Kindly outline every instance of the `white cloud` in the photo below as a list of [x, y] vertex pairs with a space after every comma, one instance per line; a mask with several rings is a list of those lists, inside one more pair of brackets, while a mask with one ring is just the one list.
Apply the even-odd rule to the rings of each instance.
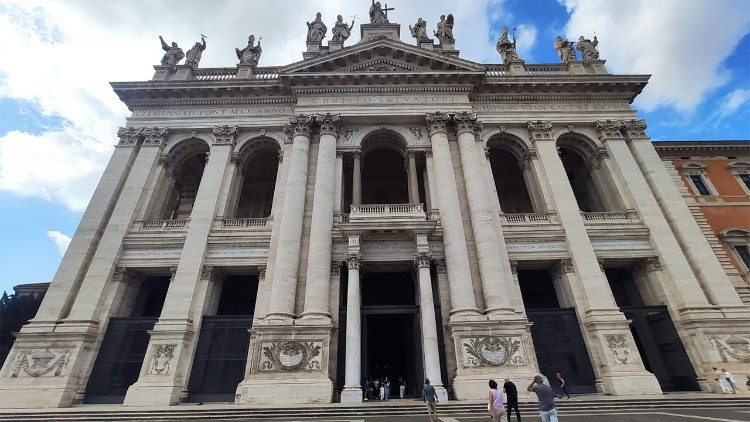
[[744, 105], [750, 101], [750, 90], [741, 88], [737, 88], [728, 94], [719, 101], [721, 105], [718, 110], [714, 113], [716, 118], [721, 119], [730, 116], [736, 112]]
[[61, 256], [64, 255], [71, 241], [71, 237], [68, 236], [59, 231], [53, 230], [55, 231], [47, 231], [46, 233], [49, 238], [54, 242], [59, 251]]
[[527, 62], [532, 60], [531, 51], [535, 45], [538, 32], [536, 26], [529, 24], [522, 24], [517, 27], [516, 42], [517, 42], [516, 46], [519, 57]]
[[649, 84], [637, 100], [637, 105], [647, 111], [663, 106], [670, 106], [682, 112], [693, 112], [711, 91], [729, 81], [731, 75], [720, 65], [732, 52], [741, 38], [750, 30], [750, 15], [747, 11], [747, 2], [743, 0], [714, 1], [710, 0], [663, 0], [659, 1], [643, 0], [619, 1], [591, 0], [560, 0], [572, 14], [566, 28], [566, 37], [576, 41], [581, 34], [588, 38], [597, 33], [602, 58], [607, 60], [607, 66], [612, 73], [653, 74]]
[[[148, 0], [121, 2], [42, 0], [4, 0], [0, 8], [0, 97], [34, 103], [43, 115], [58, 117], [63, 121], [63, 127], [37, 135], [15, 131], [0, 137], [0, 189], [60, 202], [74, 210], [83, 210], [111, 153], [117, 127], [123, 124], [128, 111], [112, 91], [109, 81], [148, 80], [162, 55], [157, 35], [163, 35], [167, 42], [175, 41], [186, 50], [205, 33], [208, 45], [201, 63], [201, 67], [232, 67], [237, 61], [233, 48], [245, 45], [248, 34], [263, 36], [261, 66], [282, 65], [301, 60], [305, 46], [306, 22], [312, 20], [319, 9], [330, 30], [338, 13], [350, 22], [352, 14], [359, 17], [357, 24], [367, 21], [368, 2], [330, 1], [248, 1], [230, 0], [207, 3], [199, 0], [176, 2], [155, 2]], [[447, 0], [400, 3], [389, 14], [391, 21], [401, 23], [402, 41], [413, 43], [407, 27], [421, 17], [429, 22], [430, 34], [441, 14], [453, 13], [456, 19], [454, 32], [462, 57], [478, 61], [498, 62], [493, 41], [489, 39], [488, 6], [500, 11], [503, 0], [468, 0], [457, 3]], [[347, 45], [357, 42], [360, 34], [357, 27]]]

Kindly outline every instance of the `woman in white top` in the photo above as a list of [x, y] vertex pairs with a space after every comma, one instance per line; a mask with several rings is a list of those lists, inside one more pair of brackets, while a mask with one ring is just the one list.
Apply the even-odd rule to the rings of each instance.
[[499, 392], [497, 383], [493, 380], [489, 380], [489, 384], [490, 390], [488, 396], [488, 410], [493, 422], [507, 422], [503, 399], [503, 394], [500, 390]]

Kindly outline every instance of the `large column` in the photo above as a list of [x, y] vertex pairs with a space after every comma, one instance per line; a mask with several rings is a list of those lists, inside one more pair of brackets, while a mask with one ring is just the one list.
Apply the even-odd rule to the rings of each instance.
[[420, 314], [423, 361], [425, 377], [429, 379], [432, 385], [435, 387], [439, 400], [444, 401], [448, 401], [447, 392], [443, 385], [441, 373], [434, 298], [432, 292], [432, 285], [430, 271], [430, 258], [428, 254], [423, 252], [418, 252], [415, 256], [415, 266], [418, 272], [418, 281], [420, 305]]
[[305, 294], [304, 309], [300, 323], [313, 323], [323, 325], [328, 325], [332, 322], [329, 310], [329, 299], [332, 244], [332, 237], [334, 206], [336, 183], [336, 147], [340, 119], [338, 114], [317, 115], [315, 119], [320, 127], [320, 142], [318, 150], [316, 174], [310, 232]]
[[483, 319], [480, 314], [475, 301], [468, 258], [468, 252], [458, 198], [457, 186], [447, 136], [447, 125], [450, 119], [448, 114], [440, 112], [427, 114], [427, 126], [432, 146], [434, 165], [435, 182], [440, 213], [440, 220], [443, 231], [443, 240], [450, 288], [451, 302], [451, 321]]
[[[552, 198], [565, 234], [568, 248], [572, 259], [565, 264], [563, 273], [570, 276], [566, 280], [575, 300], [575, 306], [589, 353], [598, 364], [594, 366], [598, 380], [607, 394], [661, 394], [661, 390], [655, 377], [644, 369], [626, 319], [616, 304], [608, 283], [599, 265], [570, 184], [552, 136], [552, 123], [547, 121], [528, 122], [529, 131], [550, 188]], [[629, 356], [623, 360], [624, 351]]]
[[336, 170], [335, 175], [336, 185], [335, 190], [334, 209], [334, 213], [338, 216], [342, 212], [343, 190], [343, 154], [340, 152], [336, 152]]
[[[353, 155], [352, 197], [352, 205], [361, 205], [362, 201], [361, 173], [361, 152], [354, 152]], [[345, 210], [348, 212], [351, 210]]]
[[283, 207], [280, 220], [274, 222], [280, 226], [277, 250], [277, 257], [282, 259], [276, 259], [268, 314], [265, 321], [289, 324], [294, 317], [294, 309], [296, 288], [297, 272], [299, 261], [308, 166], [310, 141], [313, 119], [312, 115], [295, 115], [290, 118], [291, 125], [287, 128], [293, 131], [292, 148], [285, 191]]
[[[497, 236], [502, 236], [502, 232], [498, 231], [492, 214], [493, 212], [487, 200], [488, 188], [484, 182], [484, 172], [476, 149], [475, 130], [481, 130], [481, 126], [477, 121], [476, 113], [463, 112], [454, 114], [453, 118], [455, 123], [467, 196], [480, 272], [485, 303], [485, 315], [515, 315], [511, 302], [512, 277], [506, 252], [502, 257]], [[502, 245], [506, 244], [503, 239]]]
[[420, 202], [419, 197], [418, 183], [416, 161], [416, 152], [412, 150], [408, 151], [408, 156], [409, 190], [408, 188], [409, 196], [409, 203], [415, 204]]
[[346, 320], [345, 369], [345, 382], [344, 389], [341, 394], [341, 403], [362, 403], [361, 368], [361, 299], [360, 279], [359, 272], [361, 259], [359, 254], [350, 254], [347, 258], [348, 274]]
[[439, 207], [436, 190], [437, 191], [435, 183], [434, 162], [431, 149], [425, 152], [425, 164], [427, 176], [426, 182], [427, 180], [428, 195], [430, 199], [429, 215], [431, 219], [436, 219], [439, 212]]
[[742, 302], [699, 227], [656, 151], [645, 133], [646, 125], [643, 120], [631, 120], [624, 123], [630, 149], [645, 179], [657, 200], [662, 212], [673, 231], [704, 291], [711, 304], [723, 307], [742, 306]]
[[[160, 317], [150, 335], [150, 340], [139, 380], [128, 389], [124, 404], [130, 406], [157, 405], [168, 405], [180, 403], [182, 391], [186, 389], [193, 356], [202, 318], [202, 312], [209, 290], [198, 289], [207, 249], [208, 239], [219, 204], [220, 193], [238, 130], [237, 126], [220, 126], [213, 129], [214, 139], [209, 158], [204, 170], [190, 217], [190, 222], [175, 275], [169, 286]], [[165, 370], [158, 371], [153, 368], [159, 354], [167, 347], [171, 347], [171, 362]]]

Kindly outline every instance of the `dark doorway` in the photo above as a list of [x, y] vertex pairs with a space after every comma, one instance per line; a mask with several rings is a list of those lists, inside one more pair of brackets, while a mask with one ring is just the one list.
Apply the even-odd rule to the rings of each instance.
[[216, 315], [203, 317], [188, 387], [188, 402], [229, 402], [234, 401], [237, 385], [243, 380], [249, 344], [249, 330], [252, 324], [258, 284], [258, 276], [233, 275], [225, 277], [219, 299]]
[[147, 330], [152, 330], [162, 309], [169, 283], [170, 277], [166, 276], [147, 277], [142, 281], [129, 317], [111, 317], [86, 388], [85, 403], [122, 403], [128, 388], [138, 380], [150, 337]]
[[406, 397], [417, 397], [422, 376], [422, 360], [417, 318], [418, 314], [412, 310], [402, 308], [389, 310], [380, 308], [377, 312], [363, 314], [364, 349], [363, 358], [363, 375], [383, 380], [387, 377], [391, 384], [391, 398], [399, 398], [398, 382], [399, 376], [406, 381]]
[[580, 326], [574, 308], [561, 308], [552, 279], [547, 269], [519, 270], [518, 275], [522, 295], [528, 318], [533, 324], [530, 330], [541, 374], [548, 378], [551, 386], [560, 388], [555, 373], [559, 372], [567, 379], [570, 393], [591, 393], [596, 391], [594, 371], [581, 332]]
[[378, 148], [367, 152], [363, 157], [362, 174], [362, 202], [366, 204], [403, 204], [409, 202], [405, 157], [395, 150], [390, 148]]
[[646, 370], [654, 374], [659, 382], [662, 391], [700, 391], [696, 374], [672, 321], [666, 306], [646, 306], [629, 270], [625, 268], [606, 268], [605, 272], [616, 302], [625, 316], [630, 322], [630, 328]]

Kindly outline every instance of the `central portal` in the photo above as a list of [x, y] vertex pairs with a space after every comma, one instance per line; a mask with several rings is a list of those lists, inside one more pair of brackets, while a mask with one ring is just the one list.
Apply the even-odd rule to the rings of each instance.
[[423, 375], [421, 341], [419, 319], [419, 308], [416, 301], [417, 293], [412, 271], [365, 272], [361, 275], [362, 297], [362, 322], [363, 336], [362, 373], [366, 378], [383, 380], [387, 377], [391, 385], [391, 398], [399, 398], [399, 379], [403, 379], [406, 385], [405, 397], [417, 397]]

